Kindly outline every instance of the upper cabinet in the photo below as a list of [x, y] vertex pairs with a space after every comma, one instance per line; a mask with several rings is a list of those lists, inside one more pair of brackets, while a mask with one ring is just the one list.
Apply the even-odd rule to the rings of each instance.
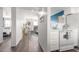
[[72, 8], [67, 8], [63, 11], [66, 11], [64, 13], [65, 15], [72, 14], [79, 13], [79, 7], [74, 8], [76, 7], [74, 7], [70, 7]]

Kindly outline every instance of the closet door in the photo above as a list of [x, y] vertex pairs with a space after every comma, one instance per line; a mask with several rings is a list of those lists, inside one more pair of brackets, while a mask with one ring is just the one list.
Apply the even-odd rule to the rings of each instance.
[[4, 42], [3, 41], [3, 8], [0, 7], [0, 43]]

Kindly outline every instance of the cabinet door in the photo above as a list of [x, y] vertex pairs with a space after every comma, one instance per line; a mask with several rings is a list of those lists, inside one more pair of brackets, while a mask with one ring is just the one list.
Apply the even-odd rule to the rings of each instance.
[[72, 31], [63, 31], [65, 32], [60, 32], [60, 50], [62, 51], [72, 49], [74, 45], [74, 43], [72, 35]]
[[67, 24], [71, 27], [75, 28], [79, 27], [79, 14], [75, 14], [67, 16]]
[[59, 48], [59, 39], [58, 41], [59, 37], [59, 33], [56, 29], [56, 31], [51, 31], [50, 35], [50, 39], [48, 39], [49, 41], [48, 42], [49, 46], [49, 50], [52, 51], [60, 49]]

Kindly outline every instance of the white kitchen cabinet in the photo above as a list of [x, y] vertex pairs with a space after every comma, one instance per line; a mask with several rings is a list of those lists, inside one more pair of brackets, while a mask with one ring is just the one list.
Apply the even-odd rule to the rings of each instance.
[[59, 43], [60, 47], [59, 45], [60, 51], [62, 51], [69, 50], [74, 48], [74, 44], [73, 35], [72, 36], [73, 31], [71, 30], [63, 30], [65, 31], [61, 31], [60, 34], [59, 42], [61, 43]]
[[48, 50], [51, 51], [59, 50], [59, 34], [58, 30], [52, 30], [50, 33], [50, 39], [48, 39]]

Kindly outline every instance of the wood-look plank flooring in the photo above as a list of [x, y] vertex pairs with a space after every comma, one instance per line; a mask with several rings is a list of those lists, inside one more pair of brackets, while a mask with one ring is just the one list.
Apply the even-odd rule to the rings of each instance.
[[[34, 34], [32, 34], [29, 39], [28, 35], [24, 36], [24, 37], [20, 42], [17, 47], [13, 48], [11, 48], [11, 38], [9, 37], [4, 37], [4, 40], [2, 44], [0, 44], [0, 52], [43, 52], [39, 45], [38, 40], [38, 35]], [[79, 52], [79, 48], [75, 48], [70, 50], [64, 51], [62, 52]]]
[[0, 52], [15, 52], [16, 51], [15, 48], [11, 48], [11, 37], [4, 37], [3, 39], [3, 43], [0, 44]]
[[42, 50], [39, 45], [38, 40], [38, 35], [31, 33], [30, 38], [28, 35], [24, 36], [24, 37], [21, 41], [19, 45], [16, 47], [16, 52], [42, 52]]

